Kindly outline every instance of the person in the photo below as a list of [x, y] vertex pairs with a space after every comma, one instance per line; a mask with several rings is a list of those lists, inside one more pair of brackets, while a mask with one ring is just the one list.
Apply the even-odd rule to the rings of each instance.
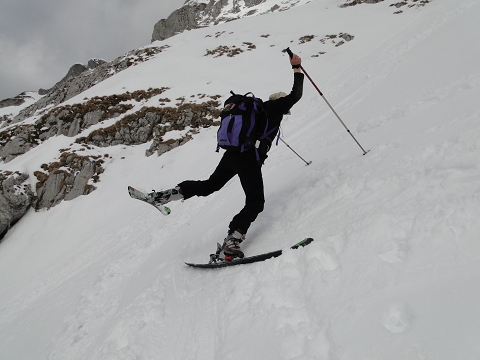
[[[257, 150], [260, 157], [260, 162], [257, 158], [257, 154], [254, 148], [243, 152], [226, 150], [218, 165], [210, 177], [206, 180], [189, 180], [179, 183], [175, 188], [158, 192], [153, 192], [148, 195], [152, 199], [153, 203], [163, 205], [171, 201], [188, 199], [194, 196], [207, 196], [219, 190], [237, 174], [239, 178], [246, 197], [245, 204], [242, 210], [231, 220], [227, 234], [222, 246], [217, 249], [218, 258], [224, 261], [230, 261], [237, 257], [243, 258], [244, 254], [240, 247], [251, 224], [264, 209], [264, 186], [261, 168], [266, 158], [271, 145], [277, 134], [278, 130], [260, 142]], [[292, 89], [290, 93], [278, 92], [271, 95], [268, 101], [264, 101], [264, 108], [268, 119], [269, 129], [279, 128], [284, 115], [289, 114], [292, 106], [299, 101], [302, 96], [304, 75], [301, 69], [301, 58], [294, 53], [290, 60], [294, 73], [294, 80]]]

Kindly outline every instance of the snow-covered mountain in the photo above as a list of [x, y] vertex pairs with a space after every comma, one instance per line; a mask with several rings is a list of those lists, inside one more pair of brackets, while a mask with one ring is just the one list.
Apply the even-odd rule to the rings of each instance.
[[296, 6], [303, 5], [311, 0], [284, 0], [280, 2], [276, 0], [210, 0], [208, 3], [203, 0], [187, 0], [182, 7], [175, 11], [166, 19], [162, 19], [155, 24], [152, 36], [152, 41], [163, 40], [182, 32], [186, 30], [190, 30], [219, 24], [240, 19], [245, 17], [261, 15], [274, 12], [286, 11]]
[[[479, 259], [480, 171], [479, 117], [480, 67], [479, 31], [480, 0], [378, 1], [315, 0], [289, 9], [191, 30], [151, 44], [126, 57], [121, 68], [112, 68], [112, 75], [64, 101], [37, 109], [22, 119], [8, 107], [2, 108], [1, 151], [11, 150], [0, 165], [2, 180], [29, 177], [9, 187], [6, 200], [35, 195], [39, 211], [29, 210], [0, 242], [0, 354], [2, 359], [446, 359], [479, 359], [480, 351]], [[244, 197], [237, 179], [214, 195], [171, 204], [172, 212], [167, 218], [151, 207], [127, 196], [127, 185], [153, 189], [168, 188], [185, 179], [204, 179], [212, 172], [221, 156], [215, 152], [215, 111], [232, 90], [267, 98], [270, 93], [290, 90], [293, 78], [287, 55], [281, 51], [288, 46], [303, 58], [303, 66], [358, 140], [370, 152], [365, 156], [307, 78], [303, 97], [283, 124], [283, 139], [312, 165], [307, 166], [282, 143], [270, 151], [264, 170], [267, 206], [249, 231], [244, 248], [247, 255], [285, 248], [284, 256], [261, 263], [212, 271], [187, 268], [183, 261], [204, 262], [225, 235], [230, 218], [243, 206]], [[62, 186], [65, 200], [41, 206], [40, 195]], [[306, 248], [288, 251], [289, 246], [308, 235], [316, 240]]]

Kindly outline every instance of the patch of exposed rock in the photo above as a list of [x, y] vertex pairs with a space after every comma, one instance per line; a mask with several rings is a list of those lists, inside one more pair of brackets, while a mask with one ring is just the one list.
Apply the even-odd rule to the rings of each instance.
[[64, 78], [55, 84], [53, 88], [47, 89], [40, 89], [39, 92], [40, 95], [45, 95], [54, 88], [59, 86], [63, 83], [70, 79], [75, 77], [88, 70], [92, 70], [103, 64], [107, 64], [107, 61], [100, 59], [90, 59], [87, 65], [79, 64], [74, 64], [69, 70]]
[[53, 136], [57, 136], [62, 135], [70, 137], [76, 136], [85, 129], [102, 121], [115, 117], [117, 117], [131, 109], [133, 105], [125, 103], [133, 100], [139, 102], [161, 94], [169, 88], [153, 88], [116, 95], [94, 97], [84, 103], [62, 106], [54, 108], [44, 115], [34, 124], [21, 124], [0, 132], [0, 159], [7, 162], [39, 145]]
[[186, 30], [198, 28], [199, 14], [206, 9], [207, 4], [201, 3], [202, 4], [185, 5], [171, 13], [167, 19], [162, 19], [155, 24], [151, 41], [164, 40]]
[[[163, 141], [163, 137], [168, 132], [174, 130], [184, 130], [188, 127], [193, 129], [198, 128], [205, 128], [218, 124], [219, 109], [220, 103], [215, 100], [211, 100], [198, 104], [190, 104], [192, 103], [181, 104], [176, 107], [145, 107], [138, 111], [124, 117], [111, 126], [93, 131], [86, 137], [78, 138], [76, 143], [105, 147], [123, 144], [124, 145], [133, 145], [142, 144], [152, 140], [152, 144], [145, 154], [149, 156], [156, 152], [160, 155], [186, 142], [191, 139], [191, 135], [186, 135], [178, 140], [171, 140]], [[214, 96], [215, 99], [220, 96]]]
[[347, 2], [345, 3], [339, 6], [339, 7], [343, 8], [357, 5], [362, 4], [374, 4], [385, 1], [383, 0], [353, 0], [349, 2]]
[[19, 106], [25, 103], [25, 99], [27, 98], [31, 98], [31, 96], [28, 96], [26, 92], [24, 92], [12, 98], [8, 98], [0, 101], [0, 108], [3, 108], [13, 106]]
[[[426, 4], [431, 3], [432, 0], [404, 0], [397, 3], [391, 4], [388, 6], [398, 8], [405, 6], [409, 8], [417, 8], [425, 6]], [[383, 0], [350, 0], [345, 3], [340, 5], [339, 7], [342, 8], [363, 4], [375, 4], [385, 1]], [[401, 10], [394, 12], [394, 14], [399, 14], [403, 12], [404, 11]]]
[[[183, 6], [169, 15], [166, 19], [162, 19], [155, 24], [152, 36], [152, 42], [158, 40], [164, 40], [184, 31], [214, 25], [221, 23], [238, 19], [245, 16], [257, 15], [274, 11], [280, 11], [288, 9], [296, 5], [299, 0], [283, 0], [280, 5], [276, 4], [266, 11], [259, 13], [259, 9], [255, 9], [256, 6], [265, 2], [267, 0], [205, 0], [205, 2], [195, 0], [185, 1]], [[242, 11], [246, 9], [251, 9], [248, 11]]]
[[9, 229], [12, 226], [27, 212], [31, 205], [33, 194], [28, 180], [29, 176], [18, 172], [13, 173], [4, 171], [5, 172], [0, 172], [0, 241]]
[[102, 166], [104, 160], [99, 156], [81, 156], [75, 153], [65, 152], [61, 154], [59, 161], [42, 165], [42, 171], [36, 171], [34, 174], [38, 181], [36, 184], [36, 195], [33, 199], [32, 204], [37, 211], [44, 208], [48, 209], [58, 204], [63, 200], [72, 200], [79, 196], [91, 193], [96, 187], [92, 184], [99, 181], [99, 176], [104, 170]]

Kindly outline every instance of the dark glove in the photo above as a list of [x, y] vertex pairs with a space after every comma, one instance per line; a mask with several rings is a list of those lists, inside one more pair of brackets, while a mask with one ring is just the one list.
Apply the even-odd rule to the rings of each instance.
[[265, 163], [264, 162], [268, 157], [267, 153], [270, 149], [271, 145], [271, 140], [267, 138], [266, 138], [262, 140], [261, 140], [259, 145], [258, 148], [257, 148], [260, 159], [261, 164]]

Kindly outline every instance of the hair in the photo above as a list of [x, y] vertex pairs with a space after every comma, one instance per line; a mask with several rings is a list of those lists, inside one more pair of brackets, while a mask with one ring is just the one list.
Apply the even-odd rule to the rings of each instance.
[[[278, 92], [270, 95], [269, 98], [270, 101], [279, 99], [288, 95], [284, 92]], [[290, 109], [285, 115], [291, 115]]]

